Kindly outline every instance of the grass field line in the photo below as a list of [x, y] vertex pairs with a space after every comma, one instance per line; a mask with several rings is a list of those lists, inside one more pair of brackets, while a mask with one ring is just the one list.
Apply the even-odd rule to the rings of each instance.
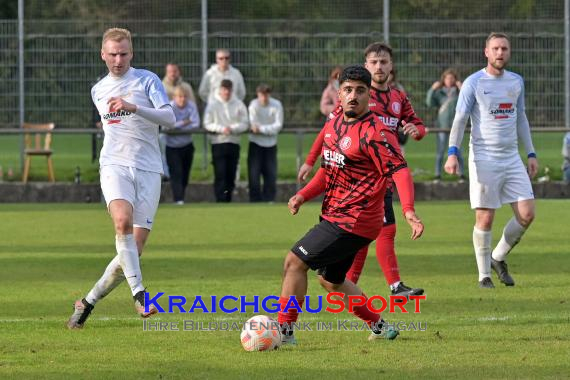
[[[32, 322], [47, 323], [62, 321], [64, 319], [56, 318], [0, 318], [0, 323], [28, 323]], [[206, 319], [202, 318], [198, 318], [195, 320], [202, 322], [225, 322], [244, 321], [250, 318], [250, 314], [246, 316], [219, 316], [211, 317]], [[492, 322], [514, 320], [518, 318], [517, 316], [495, 316], [491, 315], [477, 318], [460, 318], [462, 321]], [[89, 320], [94, 321], [144, 321], [139, 317], [93, 317]], [[302, 320], [305, 321], [319, 321], [323, 318], [316, 316], [304, 316]], [[540, 317], [540, 321], [554, 320], [560, 318], [555, 316], [547, 316], [545, 315]], [[170, 321], [171, 318], [165, 319], [158, 317], [153, 317], [147, 321]], [[351, 315], [347, 315], [343, 317], [345, 318], [339, 317], [339, 319], [351, 319], [358, 320]], [[192, 316], [192, 314], [180, 314], [186, 319]], [[431, 323], [441, 323], [443, 320], [432, 320]]]
[[[64, 321], [64, 319], [56, 318], [44, 318], [40, 319], [36, 318], [23, 318], [1, 319], [0, 317], [0, 323], [20, 323], [39, 322], [43, 323], [44, 322], [53, 322]], [[100, 321], [120, 321], [143, 320], [139, 317], [93, 317], [89, 320]], [[157, 320], [160, 320], [160, 318], [153, 318]]]
[[[21, 323], [38, 322], [42, 323], [47, 322], [54, 322], [63, 321], [63, 319], [59, 318], [0, 318], [0, 323]], [[229, 316], [211, 317], [206, 320], [201, 318], [200, 317], [200, 321], [206, 322], [215, 321], [227, 322], [240, 321], [244, 321], [250, 317], [249, 315], [247, 316]], [[89, 321], [137, 321], [135, 320], [143, 321], [143, 319], [139, 317], [91, 317]], [[152, 318], [148, 319], [148, 321], [156, 321], [165, 320], [157, 316]], [[189, 318], [192, 314], [181, 314]], [[311, 319], [310, 317], [305, 319]]]

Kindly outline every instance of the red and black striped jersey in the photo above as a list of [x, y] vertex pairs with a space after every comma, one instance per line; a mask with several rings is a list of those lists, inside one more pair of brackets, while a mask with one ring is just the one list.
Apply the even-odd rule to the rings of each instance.
[[420, 136], [416, 139], [421, 139], [426, 133], [424, 123], [416, 114], [408, 97], [405, 92], [393, 87], [389, 87], [386, 91], [379, 90], [372, 87], [370, 90], [370, 97], [369, 106], [370, 110], [377, 114], [384, 123], [387, 126], [396, 133], [399, 123], [412, 123], [418, 128]]
[[306, 199], [310, 199], [315, 194], [319, 194], [324, 179], [324, 197], [321, 217], [351, 233], [372, 239], [376, 238], [382, 224], [383, 214], [383, 200], [389, 178], [394, 172], [408, 166], [402, 155], [395, 135], [380, 119], [376, 114], [370, 111], [354, 122], [345, 122], [343, 115], [338, 115], [326, 122], [323, 128], [323, 140], [321, 154], [322, 160], [321, 169], [311, 181], [300, 193]]
[[[423, 122], [416, 114], [407, 95], [403, 91], [389, 86], [387, 91], [383, 91], [373, 88], [370, 89], [369, 109], [376, 114], [385, 125], [398, 137], [397, 127], [402, 123], [413, 123], [418, 128], [419, 136], [415, 139], [419, 140], [425, 136], [426, 132], [425, 126]], [[314, 142], [308, 155], [305, 162], [310, 165], [314, 165], [321, 151], [323, 135], [322, 129]], [[339, 102], [336, 108], [329, 116], [330, 119], [342, 114], [342, 107]]]

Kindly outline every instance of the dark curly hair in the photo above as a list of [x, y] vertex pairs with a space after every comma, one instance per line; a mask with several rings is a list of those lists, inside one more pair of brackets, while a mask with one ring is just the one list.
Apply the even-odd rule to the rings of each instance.
[[339, 83], [341, 84], [348, 80], [359, 81], [364, 83], [367, 87], [371, 87], [371, 75], [365, 67], [361, 65], [353, 65], [345, 68], [342, 72], [339, 77]]

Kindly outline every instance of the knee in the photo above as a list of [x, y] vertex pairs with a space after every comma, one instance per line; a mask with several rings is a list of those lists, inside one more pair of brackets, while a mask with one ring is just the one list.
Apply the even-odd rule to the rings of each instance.
[[339, 290], [341, 288], [342, 284], [338, 284], [332, 283], [328, 281], [321, 275], [319, 275], [318, 278], [320, 285], [328, 292], [335, 292]]
[[283, 270], [283, 274], [284, 278], [287, 274], [291, 273], [306, 272], [307, 268], [306, 264], [294, 254], [290, 251], [285, 260]]
[[535, 213], [534, 210], [529, 210], [519, 214], [519, 216], [518, 220], [519, 224], [526, 228], [528, 228], [533, 221], [535, 217]]
[[132, 224], [130, 219], [127, 215], [123, 215], [121, 216], [117, 216], [114, 218], [114, 222], [115, 230], [118, 235], [124, 235], [131, 234], [133, 229]]
[[481, 215], [476, 216], [476, 227], [480, 230], [486, 231], [490, 231], [492, 228], [494, 218], [494, 214], [485, 214]]

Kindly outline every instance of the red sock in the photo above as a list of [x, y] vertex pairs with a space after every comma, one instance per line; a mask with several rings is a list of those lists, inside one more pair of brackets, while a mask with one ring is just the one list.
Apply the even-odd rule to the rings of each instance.
[[368, 252], [368, 246], [366, 245], [358, 251], [355, 257], [352, 265], [346, 275], [346, 278], [355, 284], [357, 283], [364, 267], [366, 259]]
[[[294, 307], [289, 307], [288, 311], [286, 312], [283, 311], [289, 301], [289, 297], [280, 297], [279, 304], [280, 302], [280, 310], [278, 313], [278, 323], [282, 326], [286, 324], [290, 326], [297, 321], [298, 317], [298, 310]], [[297, 302], [301, 308], [305, 299], [298, 300], [297, 298]]]
[[383, 227], [376, 241], [376, 254], [377, 260], [383, 272], [388, 285], [390, 285], [396, 282], [400, 281], [400, 276], [398, 264], [395, 252], [394, 243], [396, 232], [396, 224], [383, 226]]
[[[361, 306], [355, 306], [353, 309], [353, 314], [357, 317], [365, 322], [370, 326], [373, 324], [377, 324], [380, 319], [381, 319], [381, 315], [375, 313], [371, 311], [367, 308], [366, 304], [365, 304]], [[362, 295], [368, 300], [368, 297], [363, 293]]]

